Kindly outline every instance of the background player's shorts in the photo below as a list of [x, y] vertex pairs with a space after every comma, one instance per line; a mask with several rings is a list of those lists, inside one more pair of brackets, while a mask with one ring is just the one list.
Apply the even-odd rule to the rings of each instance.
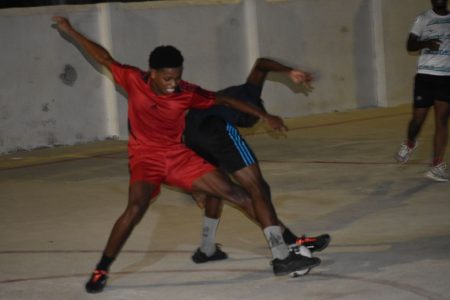
[[130, 185], [137, 181], [145, 181], [151, 183], [155, 188], [152, 194], [152, 198], [159, 194], [160, 190], [160, 185], [164, 183], [187, 191], [191, 191], [193, 182], [205, 174], [216, 169], [216, 168], [182, 144], [179, 144], [168, 147], [137, 147], [129, 146]]
[[251, 165], [257, 163], [257, 159], [249, 146], [234, 126], [219, 117], [209, 116], [198, 126], [187, 127], [185, 131], [185, 144], [212, 164], [226, 170], [229, 174]]
[[419, 108], [424, 108], [429, 107], [433, 105], [435, 100], [450, 102], [450, 76], [442, 76], [423, 74], [416, 74], [415, 78], [414, 87], [414, 107]]

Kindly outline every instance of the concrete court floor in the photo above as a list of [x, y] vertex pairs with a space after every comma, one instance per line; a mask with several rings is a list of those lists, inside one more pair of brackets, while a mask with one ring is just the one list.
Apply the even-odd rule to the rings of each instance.
[[197, 266], [189, 259], [200, 240], [201, 212], [186, 194], [165, 188], [136, 229], [113, 266], [109, 284], [103, 293], [95, 295], [85, 294], [83, 284], [100, 256], [112, 225], [126, 204], [128, 175], [125, 142], [109, 141], [69, 147], [58, 147], [0, 156], [0, 299], [200, 299], [305, 299], [309, 300], [350, 299], [441, 300], [450, 298], [450, 183], [436, 183], [422, 177], [430, 158], [433, 121], [432, 114], [420, 137], [420, 146], [408, 165], [397, 165], [392, 157], [403, 138], [410, 115], [409, 105], [392, 108], [382, 108], [333, 113], [287, 120], [291, 129], [286, 137], [277, 138], [267, 135], [262, 127], [248, 133], [247, 139], [259, 157], [264, 174], [272, 188], [274, 202], [281, 219], [297, 233], [319, 234], [326, 231], [332, 235], [332, 243], [326, 251], [317, 254], [323, 263], [302, 278], [274, 277], [269, 266], [270, 255], [260, 230], [233, 208], [226, 207], [218, 232], [218, 240], [231, 259]]

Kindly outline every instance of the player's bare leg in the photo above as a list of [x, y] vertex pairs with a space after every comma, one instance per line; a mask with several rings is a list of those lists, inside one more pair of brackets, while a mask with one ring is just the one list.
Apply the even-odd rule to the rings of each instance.
[[[272, 264], [275, 275], [284, 275], [298, 271], [307, 270], [320, 264], [320, 259], [313, 257], [310, 258], [290, 252], [282, 237], [282, 232], [277, 219], [273, 206], [265, 201], [261, 201], [258, 203], [254, 203], [248, 194], [240, 187], [232, 183], [228, 177], [216, 170], [204, 175], [193, 183], [193, 191], [199, 192], [203, 192], [221, 199], [225, 199], [243, 208], [250, 216], [252, 213], [252, 208], [254, 208], [254, 213], [259, 224], [262, 225], [263, 231], [273, 256]], [[249, 206], [249, 202], [254, 205]]]
[[444, 161], [444, 157], [446, 148], [448, 141], [448, 127], [450, 111], [450, 103], [443, 101], [435, 101], [434, 107], [435, 111], [435, 126], [434, 143], [433, 141], [434, 148], [432, 165], [429, 171], [425, 175], [430, 178], [436, 181], [445, 182], [449, 180], [448, 176], [446, 173], [446, 166]]
[[114, 225], [105, 248], [101, 259], [91, 277], [85, 286], [87, 293], [97, 293], [103, 290], [107, 282], [109, 269], [114, 260], [131, 234], [134, 228], [141, 220], [150, 205], [152, 192], [154, 188], [152, 184], [140, 181], [131, 185], [129, 189], [129, 197], [127, 206], [125, 210], [117, 220]]

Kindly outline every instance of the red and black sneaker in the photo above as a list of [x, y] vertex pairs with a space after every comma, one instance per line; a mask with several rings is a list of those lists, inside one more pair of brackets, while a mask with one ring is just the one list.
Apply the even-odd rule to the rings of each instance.
[[88, 282], [86, 283], [85, 288], [88, 293], [101, 293], [106, 285], [108, 277], [108, 272], [103, 270], [95, 270], [92, 274]]
[[297, 239], [296, 243], [289, 245], [289, 249], [294, 251], [300, 246], [304, 246], [310, 250], [312, 252], [318, 252], [323, 250], [328, 247], [329, 244], [331, 240], [331, 238], [329, 234], [324, 234], [314, 237], [308, 237], [303, 235]]

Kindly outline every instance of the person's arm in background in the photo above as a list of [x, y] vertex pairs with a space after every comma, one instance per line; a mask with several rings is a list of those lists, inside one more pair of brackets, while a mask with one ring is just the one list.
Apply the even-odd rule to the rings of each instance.
[[279, 131], [283, 131], [288, 129], [281, 118], [277, 116], [269, 114], [261, 109], [238, 99], [223, 95], [217, 93], [216, 98], [216, 104], [228, 106], [232, 108], [254, 116], [258, 117], [264, 121], [273, 129]]

